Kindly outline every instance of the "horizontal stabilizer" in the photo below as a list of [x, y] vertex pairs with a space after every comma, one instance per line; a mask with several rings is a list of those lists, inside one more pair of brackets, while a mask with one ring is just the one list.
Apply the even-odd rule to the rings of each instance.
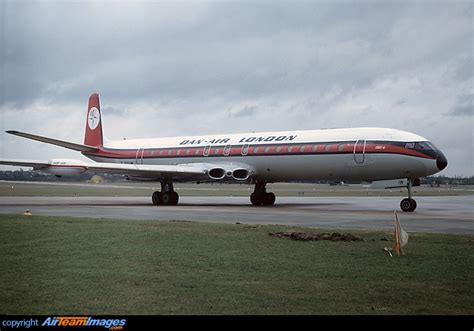
[[47, 168], [49, 164], [48, 163], [47, 161], [35, 160], [10, 160], [0, 159], [0, 165], [1, 165], [22, 166], [35, 168], [33, 169], [38, 170], [39, 170]]
[[94, 152], [99, 149], [96, 147], [85, 145], [78, 144], [60, 140], [50, 138], [31, 134], [18, 131], [14, 131], [10, 130], [11, 131], [6, 131], [7, 133], [18, 136], [38, 141], [55, 145], [82, 152]]

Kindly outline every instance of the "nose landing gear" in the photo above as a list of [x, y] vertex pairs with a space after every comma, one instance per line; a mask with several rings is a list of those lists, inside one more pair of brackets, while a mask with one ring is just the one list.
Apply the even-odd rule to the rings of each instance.
[[403, 199], [400, 204], [400, 207], [402, 211], [407, 212], [412, 212], [416, 209], [417, 205], [416, 201], [412, 198], [412, 186], [420, 186], [419, 179], [415, 179], [412, 183], [412, 179], [408, 179], [407, 183], [408, 197], [408, 198]]

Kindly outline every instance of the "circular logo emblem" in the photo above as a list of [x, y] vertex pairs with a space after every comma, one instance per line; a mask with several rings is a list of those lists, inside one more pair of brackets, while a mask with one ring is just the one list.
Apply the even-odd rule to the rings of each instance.
[[96, 107], [92, 107], [89, 111], [88, 118], [88, 125], [91, 130], [94, 130], [98, 125], [100, 121], [100, 115], [99, 111]]

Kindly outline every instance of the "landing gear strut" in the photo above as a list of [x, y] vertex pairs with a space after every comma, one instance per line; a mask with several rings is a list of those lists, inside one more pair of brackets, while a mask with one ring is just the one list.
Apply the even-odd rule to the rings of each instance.
[[405, 212], [412, 212], [416, 209], [417, 205], [416, 201], [412, 198], [412, 184], [413, 184], [411, 179], [408, 179], [407, 183], [408, 197], [408, 198], [403, 199], [400, 204], [400, 208]]
[[162, 181], [161, 182], [161, 192], [159, 191], [155, 191], [152, 195], [152, 201], [154, 205], [177, 205], [177, 204], [179, 200], [179, 195], [174, 191], [173, 184], [171, 180], [164, 180]]
[[255, 188], [253, 193], [251, 194], [250, 199], [252, 205], [257, 206], [273, 205], [275, 202], [276, 198], [273, 192], [266, 192], [266, 183], [264, 182], [260, 182], [256, 181]]

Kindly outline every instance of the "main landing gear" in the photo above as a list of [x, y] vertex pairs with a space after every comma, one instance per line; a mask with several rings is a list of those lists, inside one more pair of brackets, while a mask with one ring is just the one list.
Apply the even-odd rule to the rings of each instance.
[[174, 191], [173, 184], [171, 180], [164, 180], [162, 181], [161, 182], [161, 192], [159, 191], [155, 191], [152, 195], [152, 201], [154, 205], [177, 205], [177, 204], [179, 200], [179, 195]]
[[252, 205], [257, 206], [262, 206], [273, 205], [275, 202], [276, 198], [273, 192], [266, 192], [266, 183], [257, 181], [255, 185], [255, 188], [253, 193], [251, 194], [250, 199]]
[[408, 198], [403, 199], [400, 204], [400, 208], [405, 212], [412, 212], [416, 209], [417, 205], [416, 201], [412, 198], [412, 186], [419, 186], [419, 180], [415, 180], [412, 182], [413, 181], [409, 178], [407, 182]]

